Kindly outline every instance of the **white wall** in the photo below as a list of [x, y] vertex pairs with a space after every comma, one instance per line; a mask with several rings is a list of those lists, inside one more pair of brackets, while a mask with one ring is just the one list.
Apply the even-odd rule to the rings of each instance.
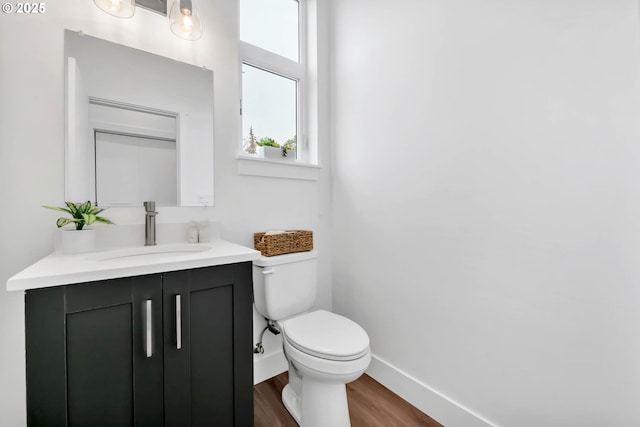
[[[640, 426], [640, 262], [640, 120], [639, 14], [637, 0], [484, 0], [410, 0], [399, 3], [380, 0], [342, 0], [332, 2], [334, 175], [333, 186], [333, 309], [360, 322], [370, 334], [375, 359], [373, 372], [386, 372], [386, 385], [400, 391], [447, 426], [494, 424], [504, 426]], [[437, 397], [464, 406], [471, 412], [467, 421], [457, 421], [454, 412], [431, 404]]]
[[[252, 247], [252, 233], [266, 229], [303, 228], [314, 230], [315, 244], [321, 254], [319, 307], [331, 308], [331, 298], [328, 232], [329, 175], [327, 138], [328, 102], [324, 98], [327, 92], [328, 76], [318, 76], [322, 109], [318, 112], [321, 173], [319, 181], [305, 181], [239, 176], [235, 157], [239, 139], [239, 73], [237, 51], [238, 16], [236, 2], [223, 0], [193, 2], [200, 12], [204, 25], [204, 37], [196, 42], [183, 41], [170, 34], [167, 19], [139, 8], [131, 20], [119, 20], [103, 13], [89, 0], [69, 0], [62, 2], [46, 2], [47, 11], [43, 15], [25, 16], [0, 14], [0, 176], [0, 201], [0, 285], [14, 274], [52, 251], [56, 214], [40, 206], [60, 204], [64, 201], [64, 90], [63, 29], [82, 30], [87, 34], [214, 70], [215, 208], [167, 208], [160, 211], [158, 222], [211, 218], [224, 224], [223, 238]], [[24, 294], [0, 291], [0, 425], [11, 427], [25, 425], [24, 338]], [[141, 208], [137, 210], [107, 210], [104, 215], [121, 223], [144, 222]], [[257, 316], [254, 329], [259, 329], [261, 321]], [[319, 50], [326, 54], [326, 46]]]

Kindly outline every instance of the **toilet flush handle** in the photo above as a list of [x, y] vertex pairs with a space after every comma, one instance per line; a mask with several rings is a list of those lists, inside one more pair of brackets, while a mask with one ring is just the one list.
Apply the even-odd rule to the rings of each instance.
[[262, 274], [266, 275], [275, 273], [273, 269], [264, 269], [266, 270], [262, 270]]

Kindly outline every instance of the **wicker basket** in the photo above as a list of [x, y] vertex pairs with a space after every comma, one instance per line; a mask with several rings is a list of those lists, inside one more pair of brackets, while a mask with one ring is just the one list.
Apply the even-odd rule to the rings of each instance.
[[260, 251], [262, 255], [267, 257], [290, 253], [308, 251], [313, 250], [313, 235], [312, 231], [302, 230], [289, 230], [284, 233], [267, 235], [263, 232], [258, 233], [254, 233], [254, 245], [255, 249]]

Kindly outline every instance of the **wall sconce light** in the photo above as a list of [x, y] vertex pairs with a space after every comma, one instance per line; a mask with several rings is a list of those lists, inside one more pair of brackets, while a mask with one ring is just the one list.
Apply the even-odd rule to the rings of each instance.
[[[192, 0], [175, 0], [172, 6], [169, 14], [170, 26], [171, 31], [177, 36], [186, 40], [197, 40], [201, 38], [203, 30], [202, 22], [198, 13], [192, 6]], [[136, 0], [94, 0], [94, 2], [100, 9], [109, 14], [121, 18], [130, 18], [134, 15], [136, 6]], [[166, 1], [148, 0], [139, 0], [139, 6], [159, 13], [166, 16]]]
[[94, 2], [100, 9], [109, 14], [121, 18], [130, 18], [134, 15], [135, 11], [135, 0], [94, 0]]
[[197, 11], [193, 9], [191, 0], [175, 0], [171, 8], [169, 16], [171, 31], [177, 36], [186, 40], [196, 40], [201, 38], [203, 29], [200, 17]]

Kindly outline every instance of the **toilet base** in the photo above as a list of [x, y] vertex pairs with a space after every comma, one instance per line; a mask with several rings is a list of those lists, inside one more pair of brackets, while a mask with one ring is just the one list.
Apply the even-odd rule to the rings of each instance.
[[337, 361], [319, 358], [302, 352], [291, 345], [286, 338], [286, 333], [283, 342], [284, 354], [289, 364], [289, 382], [282, 391], [282, 401], [289, 412], [301, 427], [351, 427], [346, 389], [346, 384], [354, 381], [361, 376], [369, 365], [371, 358], [370, 350], [366, 352], [363, 357], [357, 359], [345, 361]]
[[282, 392], [282, 400], [285, 407], [292, 416], [298, 425], [301, 425], [301, 406], [300, 399], [295, 393], [291, 384], [287, 384], [284, 388]]
[[298, 424], [300, 427], [351, 427], [350, 422], [345, 384], [315, 381], [311, 379], [304, 378], [302, 382], [302, 391], [304, 398], [297, 395], [290, 383], [283, 388], [282, 397], [283, 404]]

